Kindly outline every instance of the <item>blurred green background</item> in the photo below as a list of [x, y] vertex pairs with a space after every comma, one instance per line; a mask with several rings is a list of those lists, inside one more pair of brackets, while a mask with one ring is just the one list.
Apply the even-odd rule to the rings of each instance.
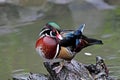
[[[58, 0], [49, 0], [49, 2], [46, 0], [0, 0], [0, 80], [6, 80], [11, 79], [12, 74], [16, 72], [24, 72], [43, 73], [47, 73], [47, 72], [43, 65], [41, 57], [39, 56], [35, 50], [35, 43], [41, 29], [44, 25], [45, 24], [50, 21], [54, 21], [58, 23], [61, 27], [63, 29], [75, 29], [81, 24], [86, 24], [85, 30], [84, 31], [84, 35], [85, 35], [92, 38], [100, 39], [103, 41], [104, 45], [97, 45], [86, 48], [76, 55], [75, 59], [83, 63], [89, 64], [93, 63], [94, 65], [96, 56], [100, 56], [104, 58], [107, 65], [110, 71], [110, 75], [116, 79], [120, 79], [120, 26], [120, 10], [119, 6], [120, 2], [119, 0], [113, 1], [115, 0], [103, 0], [106, 2], [111, 5], [112, 8], [101, 8], [97, 7], [91, 3], [87, 2], [83, 0], [66, 0], [68, 3], [55, 3], [53, 2]], [[85, 52], [92, 53], [92, 56], [88, 56], [84, 55]], [[64, 0], [60, 0], [60, 1], [64, 1]], [[113, 6], [118, 6], [116, 7]]]

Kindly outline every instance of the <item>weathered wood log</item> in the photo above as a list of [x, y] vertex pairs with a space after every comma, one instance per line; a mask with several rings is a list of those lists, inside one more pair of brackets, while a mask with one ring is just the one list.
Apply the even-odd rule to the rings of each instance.
[[56, 4], [68, 4], [74, 1], [72, 0], [46, 0], [49, 2]]
[[48, 62], [44, 62], [44, 65], [47, 70], [49, 73], [49, 75], [41, 74], [42, 73], [38, 74], [30, 73], [14, 74], [13, 76], [13, 80], [115, 80], [113, 79], [110, 77], [109, 77], [108, 73], [108, 69], [107, 69], [103, 59], [100, 57], [96, 57], [96, 64], [92, 64], [88, 65], [77, 62], [79, 61], [73, 60], [69, 63], [67, 62], [66, 61], [62, 69], [59, 73], [57, 73], [52, 69], [56, 66], [58, 66], [58, 64], [57, 63], [53, 65], [49, 64]]
[[52, 75], [52, 80], [93, 80], [92, 76], [90, 75], [88, 70], [85, 68], [83, 64], [78, 62], [74, 60], [72, 60], [71, 63], [65, 63], [62, 69], [59, 73], [57, 73], [53, 70], [52, 70], [54, 66], [50, 67], [52, 66], [48, 63], [44, 63], [44, 64], [46, 68], [50, 74], [51, 77]]
[[92, 76], [90, 75], [88, 71], [84, 66], [83, 64], [78, 62], [74, 60], [72, 60], [71, 63], [65, 63], [65, 64], [61, 71], [57, 74], [53, 69], [54, 64], [52, 67], [49, 63], [45, 62], [44, 65], [45, 67], [50, 74], [51, 75], [39, 74], [27, 73], [17, 74], [13, 75], [13, 80], [93, 80]]

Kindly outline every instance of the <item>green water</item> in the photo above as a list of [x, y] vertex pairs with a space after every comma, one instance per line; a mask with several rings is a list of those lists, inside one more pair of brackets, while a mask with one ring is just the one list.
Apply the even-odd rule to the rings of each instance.
[[[120, 63], [120, 51], [119, 47], [120, 43], [120, 39], [119, 35], [120, 29], [118, 28], [114, 30], [113, 27], [111, 27], [112, 22], [111, 19], [107, 18], [106, 15], [108, 15], [109, 11], [99, 11], [92, 7], [85, 7], [86, 5], [85, 3], [81, 4], [81, 2], [77, 1], [79, 2], [74, 2], [70, 7], [61, 5], [54, 5], [52, 9], [48, 10], [45, 17], [34, 22], [32, 22], [32, 24], [11, 28], [17, 30], [10, 33], [0, 35], [0, 80], [7, 80], [11, 78], [12, 72], [13, 74], [15, 70], [21, 70], [21, 72], [26, 72], [43, 73], [47, 73], [42, 63], [42, 60], [36, 52], [35, 49], [35, 42], [38, 37], [39, 32], [40, 30], [46, 22], [51, 21], [55, 21], [59, 24], [60, 24], [63, 29], [76, 29], [78, 25], [84, 23], [86, 24], [86, 28], [85, 29], [84, 34], [90, 37], [92, 37], [103, 40], [104, 45], [98, 45], [89, 47], [81, 51], [75, 58], [76, 59], [81, 62], [84, 63], [90, 64], [91, 63], [95, 63], [95, 58], [96, 56], [100, 56], [104, 58], [106, 63], [108, 66], [110, 70], [110, 75], [116, 78], [119, 78], [120, 76], [120, 69], [119, 71], [120, 66], [119, 61]], [[89, 52], [92, 53], [92, 56], [85, 56], [84, 54], [85, 52]], [[80, 4], [82, 5], [80, 6], [78, 5]]]

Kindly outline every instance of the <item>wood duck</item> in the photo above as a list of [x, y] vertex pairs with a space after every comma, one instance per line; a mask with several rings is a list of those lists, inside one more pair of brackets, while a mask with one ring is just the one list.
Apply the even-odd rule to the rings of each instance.
[[[61, 33], [63, 34], [61, 30], [59, 25], [54, 22], [48, 22], [44, 27], [42, 30], [39, 35], [40, 35], [40, 36], [36, 42], [36, 50], [42, 58], [46, 61], [51, 63], [52, 64], [56, 62], [62, 62], [64, 60], [69, 62], [73, 59], [76, 54], [77, 53], [79, 52], [84, 48], [88, 46], [90, 46], [96, 44], [103, 44], [101, 40], [94, 39], [90, 38], [87, 37], [82, 34], [83, 32], [83, 30], [85, 26], [84, 24], [80, 26], [77, 30], [70, 32], [68, 32], [66, 36], [63, 37], [61, 34]], [[54, 68], [59, 70], [56, 72], [59, 72], [61, 68], [60, 69], [56, 68]]]

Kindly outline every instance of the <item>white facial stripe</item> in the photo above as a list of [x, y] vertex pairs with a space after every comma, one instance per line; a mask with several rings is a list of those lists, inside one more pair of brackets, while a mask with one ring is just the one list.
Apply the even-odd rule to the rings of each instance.
[[39, 34], [40, 37], [45, 31], [46, 31], [50, 29], [46, 29], [42, 30]]
[[54, 36], [53, 36], [52, 31], [50, 31], [50, 36], [53, 37], [56, 37]]

